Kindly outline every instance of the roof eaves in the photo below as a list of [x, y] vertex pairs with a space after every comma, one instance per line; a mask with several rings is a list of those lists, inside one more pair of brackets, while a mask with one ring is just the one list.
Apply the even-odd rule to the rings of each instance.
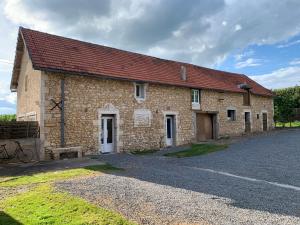
[[12, 76], [11, 80], [10, 87], [11, 92], [16, 92], [18, 85], [18, 80], [20, 72], [21, 63], [22, 55], [24, 51], [24, 47], [25, 43], [21, 30], [21, 28], [20, 26], [18, 33], [18, 37], [16, 45], [15, 55], [13, 68], [12, 72]]

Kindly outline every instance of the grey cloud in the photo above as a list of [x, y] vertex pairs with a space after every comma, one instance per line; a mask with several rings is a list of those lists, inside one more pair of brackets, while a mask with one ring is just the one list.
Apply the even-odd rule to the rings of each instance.
[[[192, 53], [188, 60], [192, 59], [193, 63], [212, 66], [214, 64], [221, 61], [232, 51], [236, 49], [242, 49], [252, 44], [273, 44], [277, 42], [288, 38], [294, 35], [299, 34], [300, 30], [300, 1], [293, 0], [281, 1], [275, 4], [272, 1], [263, 0], [259, 1], [231, 1], [220, 11], [207, 18], [210, 27], [203, 32], [196, 32], [186, 40], [181, 48], [187, 49], [188, 46], [191, 49], [196, 49], [199, 45], [203, 44], [207, 47], [204, 50]], [[177, 40], [173, 38], [173, 40], [164, 40], [164, 47], [167, 49], [180, 49], [176, 46]], [[236, 25], [240, 25], [242, 29], [235, 31]], [[226, 21], [227, 26], [222, 26], [222, 21]], [[174, 59], [178, 56], [173, 55]], [[180, 40], [178, 43], [182, 43]]]
[[[182, 26], [187, 25], [186, 29], [186, 33], [191, 32], [191, 28], [194, 29], [193, 33], [202, 32], [207, 28], [206, 24], [196, 22], [200, 20], [205, 16], [207, 16], [219, 10], [224, 4], [222, 0], [205, 0], [201, 1], [193, 0], [188, 1], [176, 0], [164, 0], [155, 3], [149, 4], [145, 10], [145, 14], [140, 18], [133, 20], [127, 21], [122, 37], [128, 44], [140, 47], [148, 47], [158, 42], [172, 37], [173, 32], [180, 28]], [[193, 20], [195, 24], [191, 23]]]
[[[29, 12], [36, 16], [36, 23], [43, 19], [56, 33], [79, 38], [124, 49], [146, 53], [161, 57], [185, 61], [207, 66], [211, 66], [223, 60], [232, 51], [236, 49], [242, 49], [252, 44], [273, 44], [284, 40], [300, 32], [300, 0], [277, 1], [275, 5], [273, 0], [248, 1], [228, 0], [191, 0], [187, 1], [181, 0], [145, 0], [141, 1], [131, 0], [110, 0], [96, 1], [70, 0], [66, 1], [52, 0], [46, 1], [26, 0], [20, 10]], [[30, 19], [15, 13], [14, 18], [29, 26], [35, 26]]]
[[38, 11], [45, 16], [45, 19], [50, 20], [60, 25], [72, 26], [82, 20], [88, 20], [92, 19], [96, 16], [105, 16], [109, 15], [110, 11], [110, 0], [94, 0], [90, 1], [84, 0], [49, 0], [45, 1], [35, 0], [25, 0], [23, 4], [30, 10]]

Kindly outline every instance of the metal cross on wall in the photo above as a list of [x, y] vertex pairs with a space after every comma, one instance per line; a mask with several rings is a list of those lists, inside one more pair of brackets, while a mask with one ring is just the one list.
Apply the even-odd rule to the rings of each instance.
[[61, 110], [62, 110], [62, 100], [58, 102], [57, 102], [53, 99], [50, 100], [54, 103], [54, 106], [50, 109], [51, 111], [57, 107]]

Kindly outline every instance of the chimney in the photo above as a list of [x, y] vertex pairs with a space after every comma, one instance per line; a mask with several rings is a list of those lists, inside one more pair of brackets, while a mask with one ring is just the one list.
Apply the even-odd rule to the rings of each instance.
[[186, 81], [187, 80], [186, 67], [185, 66], [181, 66], [180, 75], [181, 80]]

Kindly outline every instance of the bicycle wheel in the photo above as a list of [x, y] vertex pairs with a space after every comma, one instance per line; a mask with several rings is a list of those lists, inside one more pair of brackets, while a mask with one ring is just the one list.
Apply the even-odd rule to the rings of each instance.
[[31, 161], [33, 157], [33, 155], [32, 151], [26, 151], [22, 150], [24, 151], [19, 151], [17, 154], [17, 156], [20, 161], [24, 163], [27, 163]]

